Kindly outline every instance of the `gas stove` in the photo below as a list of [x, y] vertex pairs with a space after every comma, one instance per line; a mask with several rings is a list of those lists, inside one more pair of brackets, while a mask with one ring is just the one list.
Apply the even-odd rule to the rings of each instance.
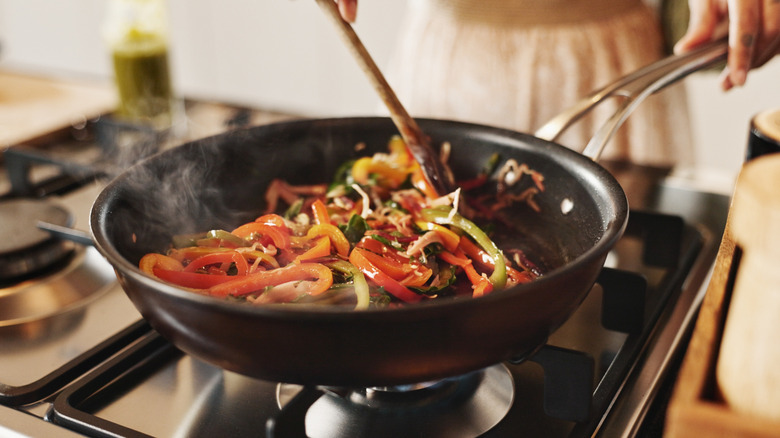
[[[522, 436], [569, 437], [600, 436], [651, 436], [662, 428], [666, 394], [683, 353], [711, 270], [729, 207], [729, 196], [695, 188], [687, 179], [671, 178], [665, 171], [621, 163], [602, 163], [616, 176], [627, 193], [631, 209], [628, 229], [609, 257], [596, 285], [571, 319], [551, 336], [547, 345], [532, 354], [460, 377], [399, 387], [365, 388], [301, 387], [280, 382], [261, 381], [219, 369], [180, 352], [145, 323], [115, 280], [112, 267], [90, 246], [57, 237], [42, 230], [37, 211], [21, 215], [0, 210], [0, 218], [25, 230], [6, 232], [3, 240], [28, 242], [7, 248], [9, 256], [57, 252], [57, 257], [30, 256], [30, 260], [45, 259], [24, 272], [14, 272], [0, 280], [0, 431], [23, 436], [184, 436], [353, 437], [363, 436], [490, 437]], [[0, 209], [22, 202], [58, 213], [43, 220], [58, 222], [51, 230], [86, 230], [90, 205], [110, 175], [107, 157], [117, 158], [101, 142], [99, 121], [37, 144], [10, 148], [5, 154]], [[254, 113], [244, 111], [229, 120], [255, 124]], [[23, 232], [32, 237], [16, 239]]]

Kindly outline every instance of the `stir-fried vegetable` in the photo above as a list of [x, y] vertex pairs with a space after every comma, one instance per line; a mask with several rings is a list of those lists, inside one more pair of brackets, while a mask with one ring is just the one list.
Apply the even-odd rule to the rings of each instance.
[[[282, 181], [274, 181], [266, 194], [267, 205], [274, 209], [285, 203], [289, 208], [282, 214], [271, 211], [230, 231], [215, 229], [200, 234], [175, 236], [167, 254], [149, 253], [140, 260], [139, 268], [148, 275], [198, 293], [255, 304], [274, 303], [305, 303], [348, 304], [359, 310], [375, 306], [399, 305], [444, 297], [479, 296], [536, 278], [540, 274], [523, 255], [515, 267], [485, 231], [459, 209], [460, 190], [437, 199], [400, 138], [394, 137], [389, 144], [389, 153], [380, 153], [346, 163], [338, 170], [335, 180], [326, 186], [294, 186]], [[540, 175], [525, 167], [523, 172], [532, 176], [537, 192], [542, 189]], [[487, 172], [469, 180], [470, 188], [488, 181]], [[491, 157], [491, 168], [495, 166], [496, 157]], [[512, 254], [522, 253], [513, 247]]]

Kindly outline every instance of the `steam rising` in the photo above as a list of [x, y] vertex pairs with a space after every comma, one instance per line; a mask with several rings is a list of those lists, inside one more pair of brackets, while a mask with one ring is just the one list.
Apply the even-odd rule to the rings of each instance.
[[[132, 253], [139, 254], [153, 250], [160, 251], [166, 249], [173, 235], [202, 232], [212, 229], [232, 229], [242, 222], [253, 219], [262, 209], [264, 178], [253, 171], [252, 157], [238, 157], [236, 145], [253, 140], [246, 131], [236, 131], [231, 133], [186, 144], [158, 154], [129, 168], [126, 173], [117, 173], [119, 202], [115, 204], [111, 215], [112, 227], [118, 240], [126, 241], [127, 236], [134, 235], [138, 238]], [[131, 158], [125, 155], [118, 161], [114, 171], [122, 171], [121, 160]], [[272, 160], [276, 154], [269, 153], [266, 158]], [[264, 149], [259, 143], [256, 148]]]

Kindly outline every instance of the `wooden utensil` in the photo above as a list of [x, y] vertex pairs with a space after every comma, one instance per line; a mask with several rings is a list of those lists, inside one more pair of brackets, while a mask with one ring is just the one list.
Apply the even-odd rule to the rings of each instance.
[[754, 160], [745, 165], [739, 177], [732, 207], [733, 234], [737, 244], [743, 251], [727, 316], [717, 367], [717, 381], [726, 401], [736, 411], [780, 422], [780, 342], [777, 337], [780, 332], [780, 271], [777, 266], [780, 255], [780, 198], [777, 193], [777, 188], [780, 184], [780, 154], [771, 154]]
[[451, 175], [444, 167], [437, 154], [430, 145], [428, 140], [415, 121], [407, 112], [360, 40], [351, 25], [342, 18], [334, 0], [316, 0], [322, 9], [331, 20], [346, 42], [351, 52], [389, 111], [392, 119], [411, 153], [420, 165], [427, 180], [440, 196], [449, 193], [453, 184]]

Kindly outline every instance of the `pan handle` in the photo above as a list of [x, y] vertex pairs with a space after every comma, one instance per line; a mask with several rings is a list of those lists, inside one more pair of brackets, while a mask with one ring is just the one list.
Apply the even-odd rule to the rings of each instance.
[[619, 96], [624, 98], [621, 104], [613, 115], [602, 125], [584, 148], [582, 154], [594, 160], [598, 160], [605, 146], [625, 120], [646, 97], [685, 77], [691, 73], [724, 61], [728, 51], [727, 39], [719, 39], [685, 54], [670, 56], [651, 64], [623, 77], [583, 98], [572, 106], [543, 125], [535, 132], [535, 136], [550, 141], [555, 141], [567, 128], [609, 97]]

